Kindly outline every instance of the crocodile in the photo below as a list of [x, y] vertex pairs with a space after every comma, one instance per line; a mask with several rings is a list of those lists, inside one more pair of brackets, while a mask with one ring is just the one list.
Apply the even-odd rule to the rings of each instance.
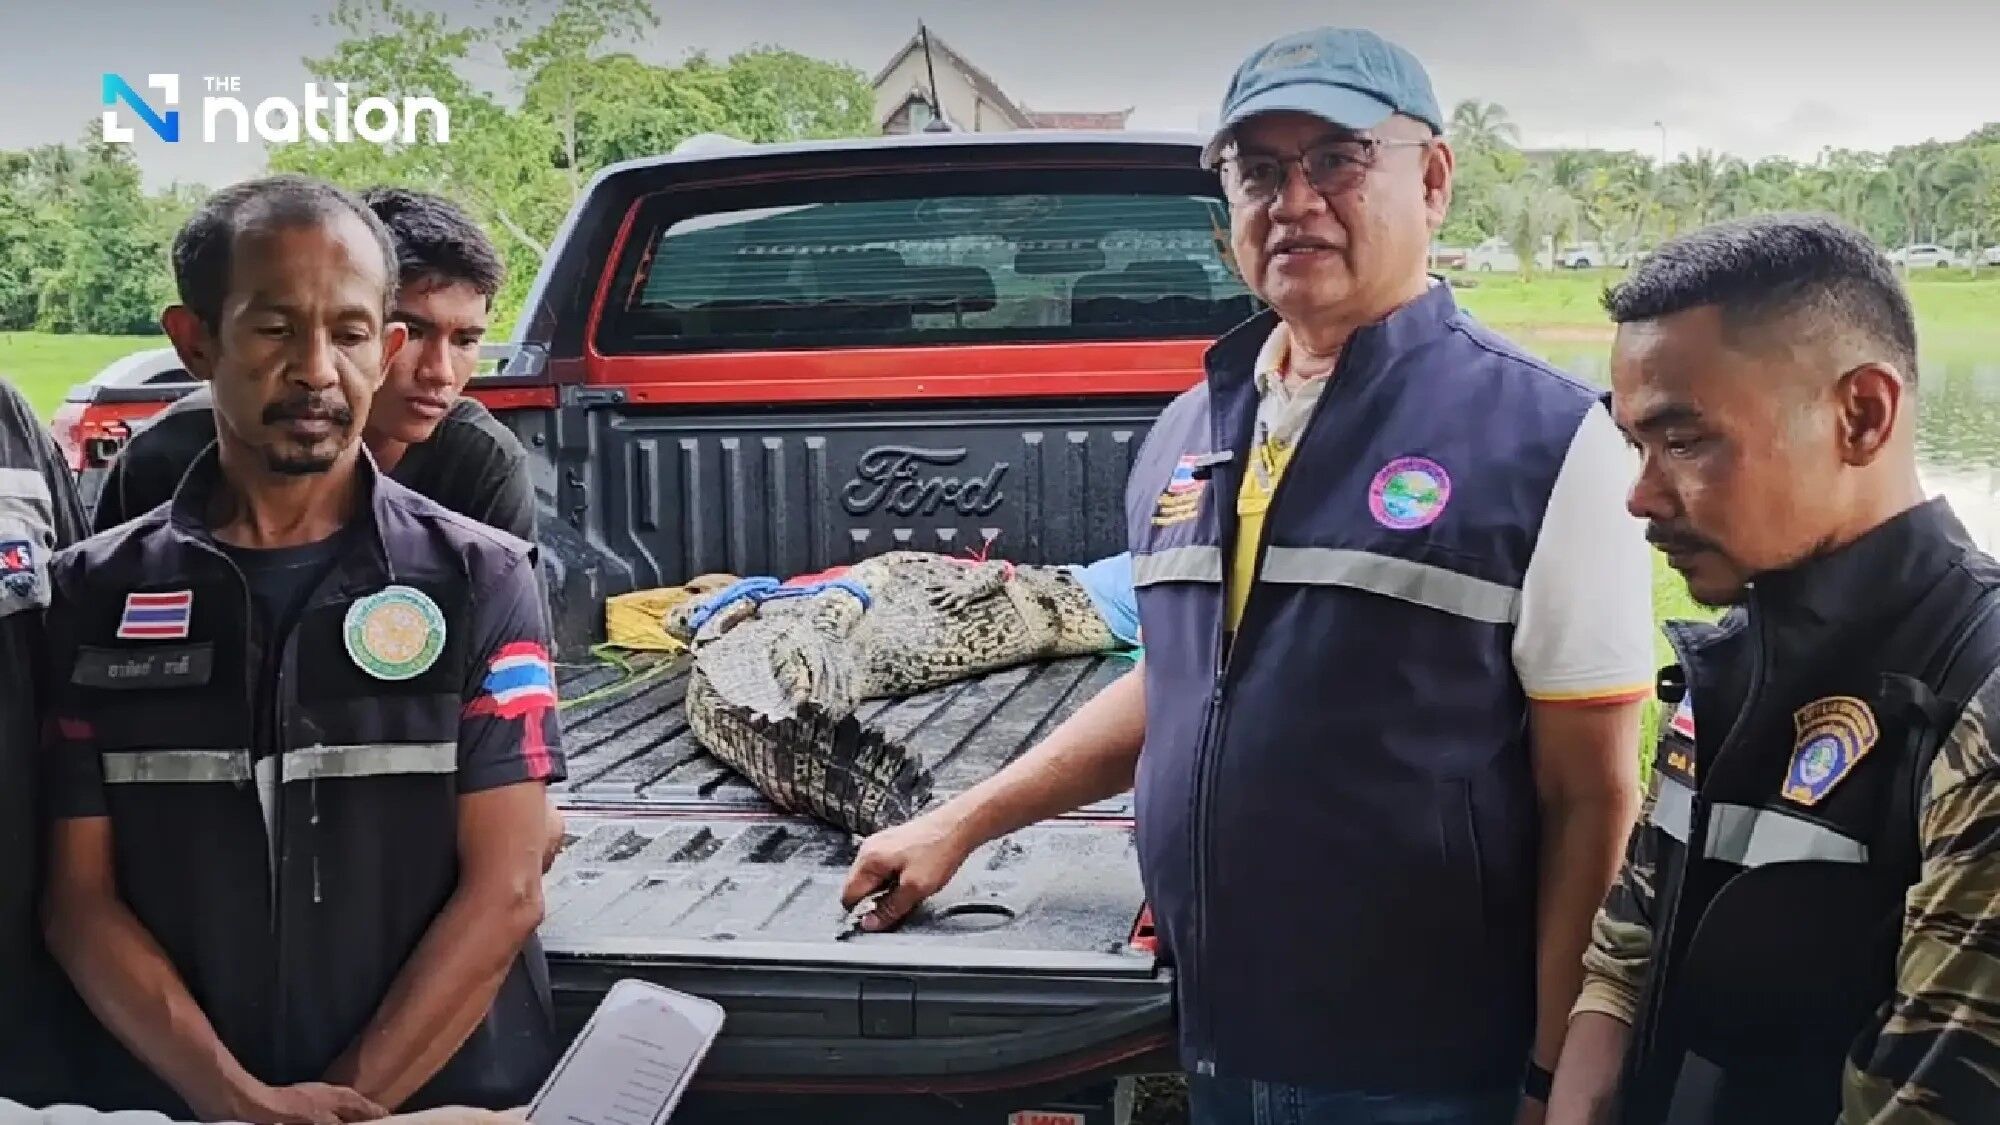
[[928, 552], [898, 551], [869, 558], [848, 569], [839, 581], [795, 591], [767, 585], [745, 597], [726, 589], [692, 599], [668, 613], [664, 626], [693, 652], [685, 709], [690, 728], [705, 748], [748, 779], [781, 809], [812, 816], [864, 836], [914, 816], [928, 803], [934, 778], [920, 757], [855, 717], [862, 701], [909, 696], [1026, 662], [1110, 651], [1123, 646], [1070, 568], [969, 560]]

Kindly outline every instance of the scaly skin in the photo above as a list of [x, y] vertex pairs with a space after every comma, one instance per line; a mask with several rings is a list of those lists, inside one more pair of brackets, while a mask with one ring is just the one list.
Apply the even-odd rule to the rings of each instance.
[[691, 729], [706, 748], [745, 776], [783, 810], [809, 814], [864, 836], [910, 818], [926, 804], [933, 780], [926, 766], [906, 748], [859, 724], [853, 714], [863, 700], [907, 696], [1030, 661], [1108, 651], [1119, 645], [1080, 583], [1060, 568], [967, 562], [921, 552], [893, 552], [858, 563], [844, 576], [870, 591], [869, 606], [837, 587], [806, 597], [734, 603], [693, 633], [686, 625], [697, 598], [669, 615], [668, 630], [688, 640], [695, 658], [685, 705]]

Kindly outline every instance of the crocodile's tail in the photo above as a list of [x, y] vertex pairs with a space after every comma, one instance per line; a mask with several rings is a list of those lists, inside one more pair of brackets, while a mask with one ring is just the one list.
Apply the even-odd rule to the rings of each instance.
[[776, 719], [717, 701], [717, 706], [702, 708], [705, 730], [695, 731], [705, 746], [754, 783], [775, 805], [788, 812], [813, 816], [856, 834], [869, 835], [910, 819], [929, 802], [935, 780], [930, 769], [903, 745], [864, 725], [851, 714], [836, 718], [814, 703], [800, 704], [793, 715]]

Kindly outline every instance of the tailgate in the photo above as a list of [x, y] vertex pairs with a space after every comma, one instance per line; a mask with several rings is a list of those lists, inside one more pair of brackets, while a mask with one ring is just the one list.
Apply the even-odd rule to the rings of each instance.
[[[1088, 1073], [1158, 1049], [1171, 1025], [1171, 981], [1135, 934], [1143, 899], [1126, 796], [1081, 815], [1030, 827], [979, 848], [948, 886], [896, 932], [833, 940], [845, 920], [837, 898], [856, 850], [854, 837], [816, 821], [779, 815], [746, 783], [694, 743], [681, 714], [686, 661], [670, 658], [622, 683], [610, 669], [576, 671], [564, 679], [565, 729], [572, 778], [557, 791], [569, 822], [565, 848], [548, 876], [543, 934], [563, 1031], [572, 1033], [615, 980], [630, 975], [710, 997], [729, 1011], [725, 1034], [704, 1068], [703, 1085], [750, 1090], [996, 1091]], [[868, 704], [862, 716], [903, 736], [936, 770], [940, 799], [988, 776], [1130, 666], [1117, 658], [1080, 658], [1013, 669], [905, 700]]]

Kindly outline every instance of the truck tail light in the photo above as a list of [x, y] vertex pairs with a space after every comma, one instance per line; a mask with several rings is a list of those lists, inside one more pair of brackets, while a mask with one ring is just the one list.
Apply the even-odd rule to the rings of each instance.
[[56, 412], [51, 423], [52, 436], [73, 473], [108, 464], [130, 437], [131, 429], [126, 419], [94, 408], [90, 403], [64, 403]]

